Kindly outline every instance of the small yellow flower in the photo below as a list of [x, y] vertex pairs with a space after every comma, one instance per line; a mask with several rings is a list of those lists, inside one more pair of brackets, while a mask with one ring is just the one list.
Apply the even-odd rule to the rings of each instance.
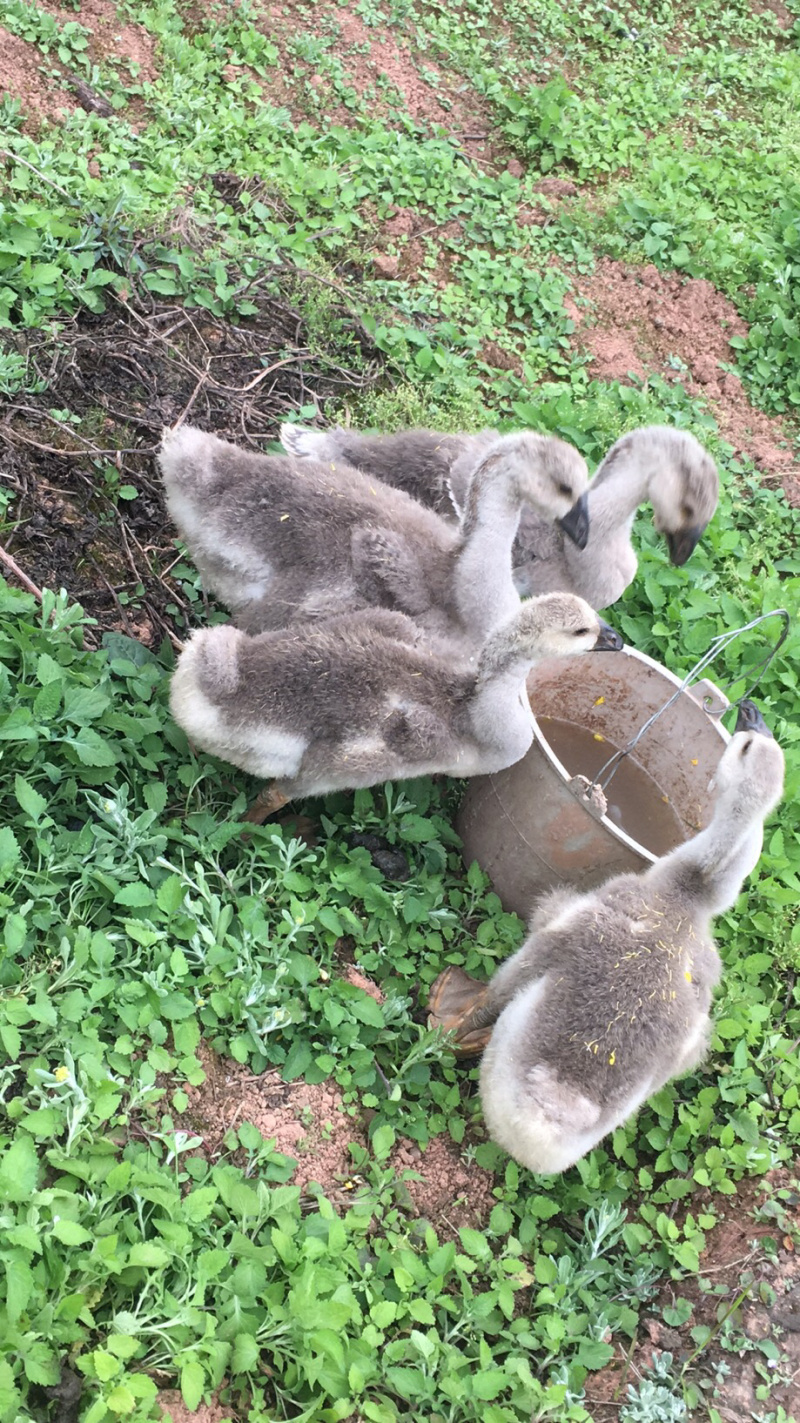
[[69, 1076], [69, 1070], [63, 1065], [55, 1069], [53, 1076], [57, 1082], [61, 1083], [67, 1080]]

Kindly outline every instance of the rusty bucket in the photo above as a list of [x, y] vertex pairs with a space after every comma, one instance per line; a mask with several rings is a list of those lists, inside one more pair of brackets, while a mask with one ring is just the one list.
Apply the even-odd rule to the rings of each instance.
[[[564, 884], [583, 892], [621, 872], [638, 872], [706, 825], [711, 803], [709, 783], [729, 737], [718, 716], [729, 705], [723, 693], [706, 679], [681, 692], [645, 732], [609, 780], [615, 750], [624, 749], [653, 713], [660, 710], [683, 684], [658, 662], [627, 646], [619, 654], [599, 653], [542, 662], [531, 673], [526, 687], [535, 718], [533, 746], [521, 761], [499, 773], [471, 780], [456, 819], [467, 865], [475, 859], [488, 874], [505, 908], [526, 917], [543, 893]], [[600, 776], [604, 796], [587, 796], [587, 787]]]

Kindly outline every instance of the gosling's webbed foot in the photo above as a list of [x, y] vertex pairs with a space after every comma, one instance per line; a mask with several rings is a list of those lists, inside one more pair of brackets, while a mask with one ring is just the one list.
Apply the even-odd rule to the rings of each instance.
[[272, 783], [264, 786], [243, 816], [241, 820], [253, 824], [261, 824], [289, 803], [290, 797], [283, 793], [276, 784]]
[[455, 1032], [454, 1051], [457, 1056], [473, 1056], [482, 1053], [489, 1041], [496, 1014], [485, 1005], [489, 986], [472, 978], [459, 968], [452, 965], [441, 973], [430, 988], [428, 1026]]

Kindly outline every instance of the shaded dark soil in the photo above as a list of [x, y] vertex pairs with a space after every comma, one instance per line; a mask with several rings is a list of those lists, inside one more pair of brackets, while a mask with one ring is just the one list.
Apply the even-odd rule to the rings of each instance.
[[120, 631], [152, 646], [182, 636], [190, 606], [170, 570], [179, 558], [164, 507], [154, 457], [163, 427], [185, 418], [245, 447], [260, 449], [277, 436], [277, 426], [290, 412], [364, 390], [383, 375], [380, 356], [340, 289], [318, 275], [281, 267], [257, 280], [246, 293], [259, 310], [238, 324], [130, 289], [125, 300], [111, 294], [104, 314], [81, 313], [54, 338], [49, 330], [3, 333], [2, 346], [27, 356], [30, 386], [47, 382], [41, 393], [21, 393], [7, 402], [0, 418], [1, 482], [13, 492], [2, 545], [36, 587], [65, 588], [105, 630]]

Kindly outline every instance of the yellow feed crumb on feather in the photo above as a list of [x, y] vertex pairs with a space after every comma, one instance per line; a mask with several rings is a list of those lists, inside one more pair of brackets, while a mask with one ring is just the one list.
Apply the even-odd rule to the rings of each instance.
[[593, 735], [593, 739], [599, 742], [604, 742], [605, 740], [604, 736], [596, 731]]
[[685, 980], [689, 983], [693, 982], [692, 981], [692, 975], [690, 969], [687, 968], [684, 973]]
[[616, 1055], [614, 1051], [612, 1051], [608, 1059], [608, 1065], [614, 1065], [616, 1059]]
[[283, 522], [288, 520], [290, 516], [288, 513], [287, 513], [280, 515], [280, 522]]
[[695, 758], [691, 760], [691, 765], [696, 766], [700, 763], [698, 758]]
[[605, 696], [599, 696], [594, 703], [595, 706], [599, 706], [605, 703]]

